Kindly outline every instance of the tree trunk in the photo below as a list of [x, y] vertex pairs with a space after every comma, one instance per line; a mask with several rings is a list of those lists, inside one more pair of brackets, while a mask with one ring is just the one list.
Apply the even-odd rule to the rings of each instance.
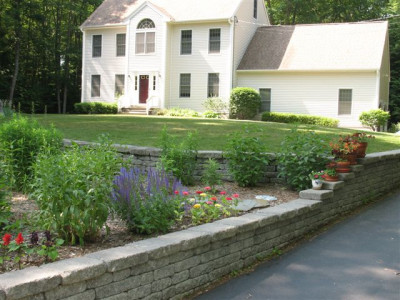
[[15, 49], [15, 60], [14, 73], [13, 75], [10, 89], [9, 102], [10, 107], [12, 107], [13, 103], [14, 94], [17, 80], [19, 70], [19, 66], [20, 48], [20, 40], [18, 37], [16, 42]]

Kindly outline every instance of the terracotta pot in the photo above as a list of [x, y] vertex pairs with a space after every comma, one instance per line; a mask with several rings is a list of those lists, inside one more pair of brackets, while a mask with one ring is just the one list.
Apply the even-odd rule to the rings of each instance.
[[360, 158], [364, 158], [366, 155], [366, 151], [368, 144], [367, 142], [360, 142], [356, 152], [357, 152], [357, 157]]
[[341, 173], [348, 173], [352, 170], [348, 167], [350, 166], [350, 162], [348, 161], [338, 161], [340, 162], [336, 162], [336, 172]]
[[336, 162], [332, 161], [330, 162], [327, 164], [326, 165], [327, 170], [328, 169], [337, 167], [336, 166]]
[[356, 165], [357, 163], [357, 153], [356, 151], [351, 153], [350, 153], [344, 156], [344, 158], [348, 160], [350, 163], [350, 165]]
[[333, 182], [338, 181], [338, 176], [330, 176], [326, 174], [324, 176], [324, 180], [326, 181]]

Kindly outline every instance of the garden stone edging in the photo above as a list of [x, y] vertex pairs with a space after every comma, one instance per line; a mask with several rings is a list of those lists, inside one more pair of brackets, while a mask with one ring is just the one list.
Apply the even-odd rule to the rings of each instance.
[[[125, 157], [133, 159], [133, 166], [144, 169], [155, 168], [160, 158], [162, 150], [158, 148], [127, 145], [113, 144], [117, 151]], [[228, 171], [228, 161], [224, 156], [222, 151], [217, 151], [199, 150], [196, 157], [197, 165], [194, 174], [195, 180], [200, 180], [205, 168], [207, 162], [210, 157], [219, 163], [220, 167], [217, 172], [221, 174], [223, 180], [228, 181], [234, 181]], [[263, 181], [264, 182], [280, 183], [284, 181], [278, 177], [276, 158], [275, 153], [268, 153], [270, 160], [269, 164], [265, 167]], [[97, 143], [82, 141], [63, 139], [64, 146], [70, 146], [73, 142], [81, 146], [92, 145], [96, 145]]]
[[238, 217], [229, 218], [152, 238], [128, 244], [124, 246], [92, 253], [79, 258], [74, 258], [0, 275], [0, 299], [66, 299], [71, 300], [86, 299], [180, 299], [231, 272], [247, 266], [302, 237], [308, 232], [315, 229], [352, 210], [365, 202], [399, 187], [400, 183], [400, 149], [368, 155], [359, 161], [363, 169], [346, 178], [346, 182], [324, 183], [322, 191], [309, 190], [301, 191], [299, 199], [276, 206], [257, 210]]

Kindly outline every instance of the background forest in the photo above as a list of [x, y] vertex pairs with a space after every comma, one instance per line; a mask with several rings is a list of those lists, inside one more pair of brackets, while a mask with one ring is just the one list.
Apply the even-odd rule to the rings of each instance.
[[[46, 106], [48, 112], [59, 113], [72, 112], [73, 104], [80, 101], [82, 36], [79, 27], [85, 20], [103, 0], [0, 0], [0, 99], [11, 99], [16, 107], [18, 102], [22, 110], [28, 112], [43, 112]], [[400, 122], [400, 5], [398, 0], [265, 0], [272, 24], [297, 24], [329, 22], [348, 22], [381, 19], [388, 19], [390, 23], [391, 73], [390, 108], [393, 122]]]

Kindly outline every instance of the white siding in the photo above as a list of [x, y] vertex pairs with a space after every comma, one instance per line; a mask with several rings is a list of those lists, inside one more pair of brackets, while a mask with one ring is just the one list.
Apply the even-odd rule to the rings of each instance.
[[[134, 88], [135, 80], [135, 76], [144, 75], [149, 75], [149, 97], [152, 95], [157, 95], [162, 97], [163, 93], [164, 85], [162, 73], [164, 60], [163, 59], [165, 51], [165, 28], [166, 24], [161, 14], [150, 7], [144, 6], [141, 10], [134, 14], [130, 20], [129, 25], [129, 42], [128, 75], [128, 93], [126, 99], [126, 103], [134, 105], [139, 103], [139, 87], [136, 91]], [[135, 50], [137, 27], [141, 20], [146, 19], [146, 18], [151, 19], [155, 25], [155, 52], [148, 54], [136, 54]], [[153, 91], [152, 86], [152, 79], [154, 75], [157, 78], [156, 91]]]
[[388, 33], [386, 36], [385, 46], [383, 52], [382, 62], [380, 72], [380, 82], [379, 99], [379, 103], [385, 104], [384, 105], [385, 110], [388, 110], [389, 100], [389, 93], [390, 71], [390, 59], [389, 46]]
[[[115, 82], [115, 74], [125, 74], [126, 57], [116, 57], [116, 34], [125, 33], [125, 28], [114, 28], [112, 29], [90, 30], [86, 30], [84, 35], [85, 39], [83, 42], [85, 43], [84, 50], [84, 66], [82, 85], [82, 102], [115, 102], [116, 100], [114, 96]], [[92, 57], [92, 35], [102, 35], [102, 52], [101, 57]], [[101, 77], [100, 97], [91, 97], [91, 75], [100, 75]]]
[[[259, 26], [265, 26], [269, 25], [269, 22], [265, 6], [264, 1], [258, 0], [258, 8], [257, 19], [253, 19], [253, 0], [244, 0], [239, 7], [236, 15], [237, 21], [234, 26], [235, 30], [234, 37], [234, 52], [233, 67], [235, 72], [250, 42], [253, 37], [255, 32]], [[234, 71], [233, 86], [237, 85], [236, 84], [236, 77]]]
[[[230, 84], [229, 80], [230, 76], [230, 26], [227, 21], [226, 23], [192, 24], [172, 26], [170, 33], [170, 48], [171, 48], [169, 60], [169, 85], [169, 106], [173, 107], [190, 108], [199, 111], [205, 110], [202, 104], [207, 98], [208, 73], [219, 73], [219, 96], [228, 100], [230, 91]], [[209, 45], [209, 30], [213, 28], [221, 28], [221, 44], [220, 53], [214, 53], [210, 54], [208, 51]], [[191, 98], [179, 98], [179, 81], [181, 73], [191, 73]], [[181, 30], [192, 30], [192, 55], [180, 55], [180, 48]]]
[[[361, 126], [358, 120], [360, 114], [364, 111], [376, 108], [376, 72], [353, 73], [349, 72], [344, 73], [312, 72], [238, 72], [238, 86], [245, 87], [251, 87], [257, 90], [260, 88], [271, 88], [271, 111], [276, 112], [285, 112], [316, 115], [340, 119], [340, 126]], [[338, 115], [338, 99], [339, 89], [352, 89], [352, 114], [347, 116]]]

